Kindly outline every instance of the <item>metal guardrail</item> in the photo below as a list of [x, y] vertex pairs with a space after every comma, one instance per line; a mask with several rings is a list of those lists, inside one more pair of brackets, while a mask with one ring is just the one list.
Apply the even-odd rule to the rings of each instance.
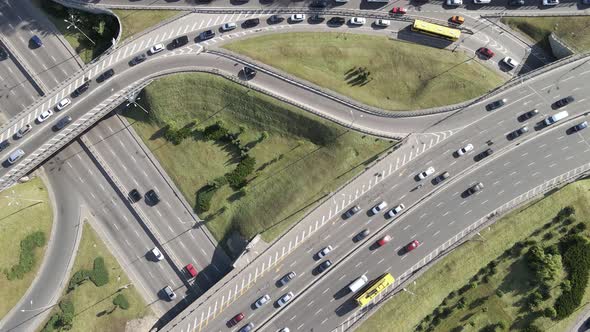
[[507, 11], [505, 12], [501, 12], [481, 15], [482, 18], [493, 17], [495, 18], [500, 17], [554, 17], [585, 16], [589, 16], [590, 13], [586, 11], [556, 12], [542, 12], [535, 13], [515, 11]]
[[347, 328], [336, 328], [332, 332], [341, 331], [351, 331], [357, 328], [359, 324], [367, 319], [390, 298], [403, 291], [403, 288], [422, 274], [436, 262], [443, 258], [452, 250], [469, 240], [481, 230], [497, 221], [500, 217], [520, 206], [527, 204], [532, 200], [536, 199], [550, 191], [562, 187], [579, 179], [586, 177], [590, 171], [590, 162], [551, 179], [518, 196], [489, 213], [488, 215], [479, 219], [461, 231], [437, 248], [431, 252], [422, 260], [403, 273], [386, 291], [381, 294], [369, 305], [360, 309], [345, 322]]

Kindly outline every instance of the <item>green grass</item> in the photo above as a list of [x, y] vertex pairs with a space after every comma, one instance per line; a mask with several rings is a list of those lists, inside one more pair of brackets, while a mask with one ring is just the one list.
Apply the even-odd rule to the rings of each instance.
[[[111, 46], [112, 40], [116, 35], [118, 27], [116, 20], [112, 15], [97, 15], [74, 9], [69, 9], [61, 5], [50, 0], [33, 0], [32, 3], [39, 7], [47, 16], [50, 20], [63, 35], [83, 61], [87, 63], [101, 54]], [[80, 33], [77, 29], [73, 28], [67, 29], [69, 24], [63, 21], [70, 18], [68, 13], [73, 13], [79, 20], [78, 27], [84, 34]], [[94, 43], [94, 44], [83, 35], [86, 34]]]
[[[101, 287], [97, 287], [89, 280], [71, 292], [63, 295], [62, 299], [67, 298], [73, 302], [75, 309], [75, 314], [72, 331], [96, 332], [103, 331], [125, 331], [125, 323], [131, 320], [143, 317], [152, 313], [133, 286], [118, 292], [120, 288], [130, 283], [128, 277], [102, 241], [88, 223], [84, 223], [83, 233], [70, 278], [75, 271], [82, 269], [92, 270], [94, 259], [99, 256], [103, 257], [110, 276], [109, 283]], [[119, 294], [124, 294], [130, 304], [130, 308], [126, 310], [118, 309], [108, 315], [103, 312], [111, 310], [114, 306], [112, 301]]]
[[146, 88], [142, 101], [151, 114], [149, 120], [139, 108], [124, 113], [133, 123], [134, 127], [191, 204], [195, 204], [197, 191], [208, 182], [234, 169], [238, 160], [233, 149], [198, 138], [189, 138], [176, 147], [161, 138], [163, 123], [175, 123], [180, 126], [196, 119], [198, 127], [203, 128], [221, 119], [229, 130], [236, 133], [242, 125], [243, 132], [239, 137], [243, 144], [256, 141], [265, 130], [270, 137], [255, 145], [249, 152], [256, 160], [256, 171], [246, 188], [246, 195], [242, 197], [226, 185], [215, 193], [210, 211], [199, 216], [205, 219], [209, 229], [220, 242], [236, 230], [248, 239], [261, 232], [264, 239], [269, 240], [282, 233], [287, 226], [298, 220], [314, 203], [361, 170], [377, 154], [393, 144], [354, 133], [295, 108], [216, 76], [205, 74], [181, 74], [160, 79]]
[[[245, 55], [321, 86], [332, 90], [369, 105], [389, 110], [414, 110], [458, 103], [479, 96], [503, 83], [504, 79], [497, 73], [473, 60], [471, 55], [404, 42], [391, 40], [386, 37], [341, 33], [283, 33], [245, 39], [223, 46], [228, 49]], [[370, 74], [365, 81], [354, 70], [358, 67], [366, 67]]]
[[[511, 213], [493, 225], [490, 230], [479, 232], [485, 237], [485, 241], [470, 241], [436, 264], [417, 279], [416, 284], [408, 287], [416, 296], [403, 292], [391, 299], [360, 327], [357, 331], [413, 331], [418, 323], [435, 309], [449, 293], [462, 287], [480, 269], [499, 256], [516, 242], [531, 239], [531, 233], [553, 218], [561, 208], [570, 205], [575, 207], [577, 220], [590, 225], [590, 207], [587, 203], [590, 198], [590, 180], [583, 180], [570, 185], [535, 203]], [[513, 322], [517, 308], [509, 307], [523, 295], [517, 291], [526, 288], [527, 275], [518, 261], [512, 267], [498, 265], [499, 274], [507, 275], [507, 287], [516, 290], [503, 296], [502, 301], [492, 297], [488, 306], [488, 314], [480, 314], [472, 317], [476, 327], [481, 327], [489, 321], [493, 323], [503, 319]], [[563, 331], [577, 318], [573, 316], [558, 322], [552, 322], [544, 318], [539, 320], [545, 330], [553, 332]], [[473, 298], [487, 294], [495, 287], [497, 281], [493, 280], [487, 287], [479, 287], [473, 290]], [[590, 292], [587, 291], [582, 303], [587, 304], [590, 300]], [[442, 327], [436, 331], [448, 331], [452, 322]], [[533, 238], [542, 243], [538, 236]], [[469, 319], [460, 323], [466, 325]], [[478, 331], [474, 328], [469, 330]]]
[[129, 37], [150, 27], [155, 25], [160, 22], [176, 15], [180, 15], [182, 12], [174, 10], [113, 10], [114, 13], [121, 19], [122, 29], [121, 41], [122, 41]]
[[548, 36], [553, 32], [565, 42], [569, 46], [578, 52], [585, 52], [590, 50], [590, 16], [585, 16], [581, 17], [537, 17], [533, 18], [527, 17], [510, 17], [502, 18], [502, 22], [514, 29], [519, 31], [527, 35], [547, 51], [551, 53], [551, 49], [549, 45]]
[[3, 271], [19, 261], [20, 243], [28, 234], [38, 231], [44, 232], [47, 240], [50, 238], [52, 222], [52, 213], [47, 192], [43, 182], [37, 177], [28, 182], [17, 185], [0, 193], [0, 268], [2, 272], [0, 276], [0, 317], [4, 317], [13, 306], [19, 301], [31, 284], [42, 262], [46, 246], [40, 249], [36, 249], [36, 264], [32, 271], [27, 273], [22, 280], [16, 280], [8, 281]]

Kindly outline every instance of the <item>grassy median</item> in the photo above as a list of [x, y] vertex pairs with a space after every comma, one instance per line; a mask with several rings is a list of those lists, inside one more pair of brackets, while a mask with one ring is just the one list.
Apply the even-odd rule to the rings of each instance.
[[[103, 242], [91, 227], [85, 221], [82, 236], [70, 277], [76, 272], [83, 269], [92, 271], [94, 262], [97, 257], [102, 257], [108, 274], [107, 283], [99, 287], [89, 280], [84, 282], [70, 292], [66, 291], [60, 300], [60, 303], [68, 302], [73, 304], [73, 317], [71, 321], [71, 331], [83, 331], [88, 332], [97, 331], [125, 331], [125, 326], [128, 321], [141, 318], [152, 313], [138, 293], [134, 288], [126, 274]], [[117, 295], [122, 295], [127, 301], [127, 310], [114, 306], [113, 301]], [[48, 319], [50, 325], [55, 316], [63, 312], [57, 305]], [[44, 331], [54, 331], [46, 326]], [[55, 322], [56, 329], [60, 322]]]
[[30, 270], [24, 274], [22, 279], [16, 278], [8, 281], [8, 273], [12, 267], [19, 264], [21, 256], [21, 243], [27, 236], [36, 232], [43, 232], [46, 244], [50, 236], [53, 217], [48, 195], [45, 186], [38, 177], [26, 183], [16, 185], [0, 193], [0, 271], [0, 308], [0, 318], [4, 317], [21, 298], [32, 283], [43, 260], [46, 245], [33, 250], [34, 260]]
[[178, 145], [167, 142], [162, 136], [165, 124], [173, 123], [181, 127], [191, 121], [196, 121], [196, 127], [204, 128], [220, 121], [232, 132], [238, 132], [241, 143], [252, 148], [247, 153], [256, 160], [255, 171], [248, 179], [247, 185], [242, 190], [235, 190], [226, 185], [215, 192], [209, 211], [200, 215], [216, 238], [221, 241], [235, 230], [248, 239], [260, 232], [266, 240], [274, 238], [302, 216], [313, 204], [363, 169], [366, 164], [377, 154], [392, 146], [392, 142], [377, 139], [352, 132], [300, 110], [221, 78], [206, 74], [180, 74], [161, 79], [146, 87], [142, 101], [150, 113], [149, 117], [137, 108], [124, 112], [140, 135], [162, 164], [189, 202], [195, 202], [198, 191], [209, 183], [234, 169], [240, 158], [232, 146], [204, 139], [198, 135], [186, 139]]
[[[533, 240], [542, 245], [549, 245], [563, 235], [562, 226], [556, 225], [544, 228], [563, 207], [570, 205], [575, 208], [575, 219], [590, 226], [590, 180], [583, 180], [570, 185], [536, 202], [511, 213], [480, 233], [486, 239], [476, 238], [460, 247], [428, 270], [413, 284], [407, 287], [414, 295], [403, 292], [391, 299], [360, 327], [357, 331], [386, 331], [390, 327], [395, 326], [397, 331], [414, 331], [428, 314], [432, 320], [432, 313], [449, 294], [470, 283], [470, 279], [493, 260], [499, 261], [498, 257], [517, 243]], [[504, 327], [495, 331], [503, 331], [509, 328], [519, 330], [532, 321], [544, 331], [558, 332], [563, 331], [577, 319], [575, 314], [563, 320], [556, 322], [532, 312], [527, 306], [531, 285], [530, 272], [518, 256], [510, 260], [500, 261], [496, 268], [498, 272], [486, 283], [481, 284], [463, 294], [467, 301], [467, 306], [450, 314], [430, 331], [461, 331], [461, 326], [465, 327], [465, 331], [482, 331], [487, 326], [502, 321]], [[582, 306], [590, 302], [590, 292], [586, 291]], [[447, 305], [453, 304], [461, 295], [455, 295], [452, 300], [446, 299]], [[559, 287], [551, 289], [552, 300], [559, 291]], [[546, 237], [545, 233], [552, 233], [553, 238]], [[557, 279], [558, 284], [563, 280], [560, 275]], [[504, 294], [498, 294], [497, 289], [503, 290]], [[572, 228], [573, 224], [565, 228], [567, 231]], [[528, 250], [524, 248], [522, 255]]]
[[283, 33], [245, 39], [223, 46], [228, 49], [245, 55], [326, 88], [330, 89], [366, 104], [389, 110], [413, 110], [453, 104], [479, 96], [503, 83], [504, 79], [497, 73], [473, 59], [473, 55], [393, 40], [386, 37], [343, 33]]
[[523, 33], [528, 36], [546, 50], [551, 53], [551, 48], [549, 44], [548, 37], [551, 33], [555, 33], [560, 38], [569, 46], [578, 52], [585, 52], [590, 50], [590, 16], [584, 16], [580, 17], [508, 17], [502, 18], [502, 22], [510, 27]]

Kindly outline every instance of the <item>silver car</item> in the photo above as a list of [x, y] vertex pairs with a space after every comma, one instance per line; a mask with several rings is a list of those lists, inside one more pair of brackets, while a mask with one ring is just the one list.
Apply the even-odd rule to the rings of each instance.
[[259, 308], [265, 304], [270, 301], [270, 296], [267, 294], [259, 298], [255, 303], [255, 307], [258, 308]]
[[295, 272], [291, 271], [282, 278], [279, 281], [280, 285], [283, 286], [289, 282], [296, 277], [297, 274]]
[[328, 246], [324, 248], [317, 253], [317, 257], [320, 259], [324, 257], [330, 252], [333, 250], [332, 246]]
[[289, 302], [293, 299], [294, 295], [292, 292], [289, 292], [281, 297], [277, 302], [278, 306], [281, 307], [288, 303]]
[[26, 125], [19, 129], [15, 135], [17, 138], [21, 138], [26, 134], [32, 129], [32, 126], [30, 124], [26, 124]]

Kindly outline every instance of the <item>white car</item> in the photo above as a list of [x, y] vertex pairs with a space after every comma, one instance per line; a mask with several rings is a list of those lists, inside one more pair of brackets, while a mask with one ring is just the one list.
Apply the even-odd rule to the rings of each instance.
[[288, 303], [289, 302], [293, 299], [294, 295], [292, 292], [289, 292], [281, 297], [277, 302], [278, 306], [281, 307]]
[[59, 111], [63, 110], [63, 109], [69, 105], [70, 105], [71, 101], [69, 98], [65, 98], [61, 100], [56, 106]]
[[546, 6], [555, 6], [559, 4], [559, 0], [543, 0], [543, 5]]
[[160, 261], [164, 259], [164, 257], [160, 250], [156, 247], [152, 249], [151, 252], [158, 261]]
[[387, 207], [387, 203], [388, 202], [382, 201], [380, 203], [374, 206], [371, 210], [372, 214], [374, 215], [378, 213], [378, 212], [382, 210], [386, 207]]
[[459, 6], [463, 4], [462, 0], [447, 0], [446, 3], [447, 6]]
[[467, 144], [465, 147], [461, 148], [455, 152], [459, 156], [461, 156], [473, 150], [474, 148], [475, 147], [471, 144]]
[[328, 246], [320, 250], [317, 254], [318, 259], [320, 259], [326, 256], [327, 254], [333, 250], [332, 246]]
[[366, 23], [366, 19], [362, 17], [352, 17], [349, 22], [350, 22], [351, 25], [356, 25], [360, 26], [365, 24]]
[[303, 14], [294, 14], [290, 17], [290, 21], [293, 22], [301, 22], [305, 20], [305, 15]]
[[259, 308], [265, 304], [270, 300], [270, 296], [267, 294], [258, 299], [255, 303], [256, 308]]
[[221, 30], [224, 31], [230, 31], [235, 29], [236, 27], [236, 23], [232, 22], [227, 22], [229, 23], [226, 23], [221, 26]]
[[395, 216], [401, 212], [405, 207], [403, 204], [401, 204], [387, 212], [386, 216], [391, 218]]
[[150, 48], [149, 53], [153, 55], [154, 54], [158, 53], [164, 50], [164, 44], [160, 43], [155, 45], [154, 45]]
[[390, 26], [391, 21], [389, 20], [383, 19], [379, 19], [375, 21], [375, 25], [378, 26], [382, 27], [386, 27]]
[[502, 62], [511, 69], [517, 68], [516, 67], [520, 64], [512, 58], [510, 57], [504, 57], [506, 58], [502, 59]]
[[44, 122], [46, 120], [53, 115], [53, 111], [51, 110], [47, 110], [43, 112], [37, 117], [37, 121], [40, 123]]
[[418, 178], [421, 180], [422, 180], [431, 175], [435, 172], [435, 170], [432, 166], [430, 167], [429, 167], [424, 171], [418, 174]]

